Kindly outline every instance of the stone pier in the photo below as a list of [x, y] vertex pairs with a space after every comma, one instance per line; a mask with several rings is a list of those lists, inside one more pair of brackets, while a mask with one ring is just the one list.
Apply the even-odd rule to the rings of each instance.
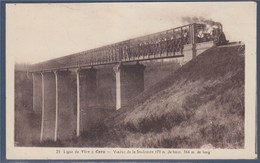
[[210, 42], [197, 43], [196, 46], [196, 56], [200, 55], [200, 54], [214, 46], [215, 46], [215, 43], [212, 41], [208, 41]]
[[139, 94], [144, 90], [144, 72], [145, 66], [138, 63], [134, 65], [123, 65], [121, 64], [114, 67], [114, 70], [116, 74], [116, 108], [117, 110], [121, 108], [123, 106], [127, 104], [129, 100], [130, 100]]
[[184, 64], [189, 61], [193, 59], [204, 52], [205, 51], [215, 46], [214, 42], [212, 41], [208, 41], [210, 42], [205, 42], [193, 44], [190, 44], [184, 45], [183, 55], [184, 53], [183, 64]]
[[186, 44], [188, 45], [184, 45], [183, 54], [184, 54], [183, 63], [185, 63], [195, 58], [196, 56], [196, 44]]

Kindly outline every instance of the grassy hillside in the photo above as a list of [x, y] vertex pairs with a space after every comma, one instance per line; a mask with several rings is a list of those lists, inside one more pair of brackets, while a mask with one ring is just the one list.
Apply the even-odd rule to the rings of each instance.
[[173, 73], [163, 80], [148, 89], [131, 101], [131, 104], [120, 110], [106, 120], [108, 132], [104, 137], [113, 137], [114, 141], [108, 141], [105, 146], [136, 147], [150, 147], [183, 148], [189, 147], [197, 148], [201, 147], [220, 148], [243, 148], [244, 144], [244, 54], [240, 46], [233, 46], [231, 47], [215, 47], [205, 52]]

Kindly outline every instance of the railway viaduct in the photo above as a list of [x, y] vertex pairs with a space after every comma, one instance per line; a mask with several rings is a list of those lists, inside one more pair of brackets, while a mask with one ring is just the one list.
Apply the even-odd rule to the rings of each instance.
[[32, 75], [33, 83], [33, 110], [41, 113], [41, 122], [40, 141], [50, 139], [55, 141], [59, 139], [61, 140], [79, 136], [82, 131], [86, 130], [85, 126], [88, 122], [86, 118], [84, 110], [89, 107], [97, 105], [96, 81], [97, 71], [100, 65], [105, 65], [112, 64], [114, 70], [116, 81], [116, 110], [127, 104], [129, 100], [136, 96], [144, 90], [144, 73], [145, 67], [141, 62], [151, 60], [173, 58], [182, 58], [184, 64], [214, 45], [213, 40], [207, 40], [199, 43], [196, 40], [196, 33], [195, 28], [196, 24], [187, 25], [154, 34], [133, 39], [95, 49], [90, 50], [47, 61], [35, 64], [31, 66], [29, 71]]

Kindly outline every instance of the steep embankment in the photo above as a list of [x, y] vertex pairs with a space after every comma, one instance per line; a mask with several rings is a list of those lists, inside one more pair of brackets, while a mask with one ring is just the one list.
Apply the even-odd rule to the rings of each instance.
[[197, 148], [201, 147], [232, 148], [242, 148], [244, 145], [244, 53], [240, 45], [237, 46], [215, 47], [205, 52], [179, 69], [177, 71], [148, 89], [131, 101], [131, 104], [121, 109], [105, 120], [108, 130], [102, 137], [108, 140], [108, 137], [115, 138], [107, 142], [105, 146], [136, 147], [152, 147]]

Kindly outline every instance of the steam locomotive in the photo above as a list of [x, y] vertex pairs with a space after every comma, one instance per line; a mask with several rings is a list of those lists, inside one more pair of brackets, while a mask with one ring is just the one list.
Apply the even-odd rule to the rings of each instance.
[[223, 31], [223, 28], [221, 24], [213, 25], [201, 24], [197, 24], [195, 25], [196, 31], [195, 35], [196, 37], [196, 43], [206, 42], [209, 41], [214, 41], [214, 42], [217, 46], [222, 45], [224, 45], [228, 43], [230, 41], [226, 40], [226, 37]]

